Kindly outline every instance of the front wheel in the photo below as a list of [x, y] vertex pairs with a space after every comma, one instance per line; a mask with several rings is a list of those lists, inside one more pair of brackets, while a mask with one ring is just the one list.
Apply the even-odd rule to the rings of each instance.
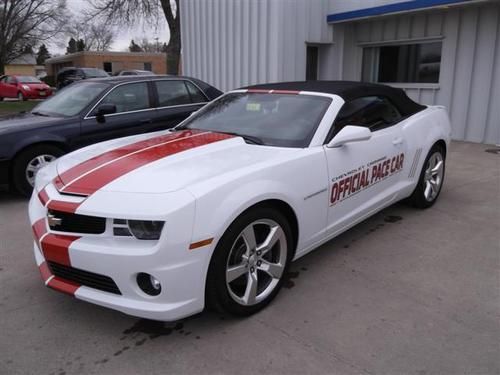
[[27, 100], [23, 93], [21, 92], [19, 92], [17, 96], [18, 100], [21, 101], [25, 101]]
[[63, 154], [62, 150], [52, 145], [41, 144], [30, 148], [20, 153], [15, 159], [13, 164], [12, 175], [13, 183], [17, 191], [23, 195], [27, 196], [31, 195], [34, 185], [37, 172], [43, 167], [56, 159]]
[[290, 226], [286, 218], [277, 210], [266, 207], [258, 207], [243, 214], [227, 229], [216, 248], [209, 268], [206, 291], [208, 304], [218, 310], [241, 316], [250, 315], [264, 308], [277, 294], [281, 288], [293, 254], [293, 238]]
[[408, 200], [411, 205], [418, 208], [427, 208], [432, 206], [436, 201], [441, 191], [444, 179], [445, 169], [445, 156], [443, 148], [437, 144], [432, 147], [427, 156], [416, 188]]

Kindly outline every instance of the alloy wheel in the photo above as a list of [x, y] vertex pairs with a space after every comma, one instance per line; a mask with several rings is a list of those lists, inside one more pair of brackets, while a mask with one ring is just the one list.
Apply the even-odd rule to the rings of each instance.
[[262, 301], [271, 294], [278, 284], [283, 275], [287, 259], [287, 243], [286, 236], [280, 225], [273, 220], [267, 219], [261, 219], [251, 223], [238, 235], [230, 251], [226, 267], [226, 284], [229, 294], [233, 300], [242, 305], [247, 306], [254, 305]]
[[443, 179], [444, 167], [444, 163], [443, 158], [440, 152], [435, 152], [429, 159], [426, 166], [424, 178], [424, 196], [427, 201], [431, 202], [436, 198], [439, 193], [440, 189]]

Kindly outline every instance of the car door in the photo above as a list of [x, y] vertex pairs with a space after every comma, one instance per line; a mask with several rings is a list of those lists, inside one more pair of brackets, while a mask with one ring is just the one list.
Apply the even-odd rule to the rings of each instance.
[[185, 119], [192, 113], [200, 108], [209, 101], [203, 92], [195, 85], [190, 81], [182, 79], [154, 80], [152, 82], [155, 92], [157, 100], [157, 107], [154, 120], [154, 128], [159, 130], [170, 128], [178, 124]]
[[327, 142], [335, 137], [344, 126], [351, 125], [367, 127], [371, 130], [371, 138], [367, 140], [348, 143], [336, 148], [324, 147], [328, 167], [329, 179], [329, 194], [328, 233], [332, 234], [343, 230], [393, 202], [401, 186], [402, 179], [401, 174], [405, 160], [406, 143], [403, 138], [400, 122], [402, 117], [396, 107], [385, 97], [369, 96], [355, 99], [344, 104], [335, 121]]
[[[80, 142], [81, 146], [115, 138], [144, 133], [152, 130], [151, 127], [154, 110], [151, 105], [151, 99], [149, 86], [147, 81], [120, 84], [114, 87], [100, 100], [82, 121]], [[116, 106], [116, 112], [111, 114], [104, 115], [104, 121], [100, 122], [97, 115], [101, 105], [106, 105], [108, 104]]]

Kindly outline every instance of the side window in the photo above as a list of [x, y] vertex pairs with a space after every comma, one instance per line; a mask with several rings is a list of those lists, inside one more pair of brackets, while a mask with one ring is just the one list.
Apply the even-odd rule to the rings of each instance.
[[6, 82], [6, 83], [11, 84], [16, 84], [17, 82], [17, 81], [14, 77], [8, 76]]
[[394, 124], [401, 120], [402, 116], [396, 107], [385, 97], [371, 96], [354, 99], [344, 104], [339, 113], [335, 121], [335, 130], [337, 132], [346, 125], [355, 125], [368, 127], [370, 130], [375, 131]]
[[205, 96], [195, 85], [190, 82], [186, 81], [185, 83], [187, 87], [189, 93], [191, 97], [192, 102], [194, 103], [198, 103], [207, 102], [208, 100]]
[[3, 76], [5, 77], [0, 78], [0, 83], [6, 83], [7, 79], [7, 76]]
[[166, 80], [162, 81], [156, 81], [154, 82], [156, 86], [158, 94], [159, 107], [174, 106], [176, 105], [191, 104], [191, 99], [189, 93], [183, 80]]
[[119, 113], [146, 109], [150, 107], [148, 87], [146, 82], [142, 82], [138, 83], [125, 84], [117, 87], [110, 92], [101, 102], [101, 104], [114, 104], [117, 109], [117, 113]]

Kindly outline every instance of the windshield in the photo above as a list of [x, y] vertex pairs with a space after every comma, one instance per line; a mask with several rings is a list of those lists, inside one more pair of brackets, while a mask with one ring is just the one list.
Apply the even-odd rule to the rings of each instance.
[[61, 90], [54, 96], [48, 99], [33, 109], [32, 113], [44, 115], [62, 116], [64, 117], [77, 115], [101, 94], [109, 85], [104, 83], [90, 82], [74, 83]]
[[108, 77], [109, 75], [104, 71], [99, 69], [93, 68], [82, 68], [83, 73], [84, 71], [85, 76], [89, 78], [94, 77]]
[[29, 76], [18, 76], [16, 77], [18, 81], [18, 82], [23, 83], [41, 83], [41, 81], [35, 77]]
[[305, 95], [254, 93], [231, 93], [209, 104], [182, 124], [179, 128], [196, 129], [235, 134], [255, 140], [262, 144], [271, 146], [304, 148], [308, 146], [319, 124], [331, 101], [325, 97]]

